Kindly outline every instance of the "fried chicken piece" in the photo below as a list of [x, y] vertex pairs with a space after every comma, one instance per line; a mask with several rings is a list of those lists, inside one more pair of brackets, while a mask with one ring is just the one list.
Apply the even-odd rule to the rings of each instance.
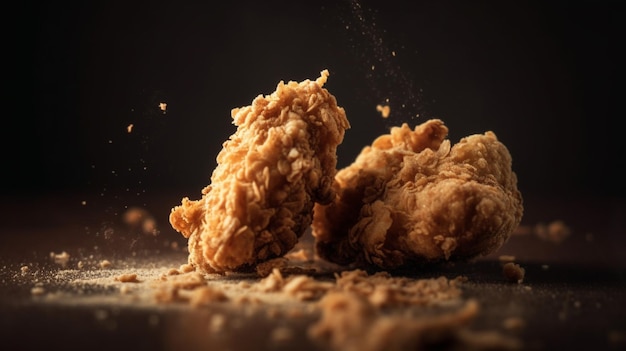
[[390, 269], [425, 263], [468, 259], [493, 252], [503, 244], [519, 223], [523, 214], [522, 197], [517, 188], [517, 176], [512, 170], [512, 159], [506, 147], [498, 140], [493, 132], [465, 137], [453, 147], [447, 139], [448, 129], [441, 120], [433, 119], [411, 129], [406, 123], [399, 127], [393, 127], [390, 133], [379, 137], [359, 154], [354, 163], [338, 172], [335, 178], [337, 196], [331, 204], [315, 206], [312, 226], [318, 255], [327, 260], [343, 265], [352, 264]]
[[173, 208], [170, 215], [170, 225], [188, 239], [189, 263], [206, 272], [218, 272], [250, 270], [258, 263], [284, 255], [297, 243], [299, 237], [311, 226], [313, 203], [328, 203], [336, 197], [332, 186], [337, 164], [336, 148], [342, 142], [345, 132], [350, 126], [343, 108], [337, 106], [336, 98], [323, 87], [329, 74], [325, 69], [315, 81], [279, 83], [275, 92], [270, 95], [256, 97], [250, 106], [232, 109], [232, 118], [237, 130], [224, 144], [217, 158], [217, 166], [211, 175], [211, 183], [202, 190], [202, 199], [193, 201], [186, 197], [182, 199], [182, 204]]

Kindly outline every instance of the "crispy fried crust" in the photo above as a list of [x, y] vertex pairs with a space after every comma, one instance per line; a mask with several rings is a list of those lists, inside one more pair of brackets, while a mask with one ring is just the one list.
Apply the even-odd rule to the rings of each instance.
[[512, 159], [507, 149], [492, 132], [465, 137], [452, 147], [447, 139], [448, 129], [442, 121], [434, 119], [417, 126], [412, 131], [407, 124], [392, 128], [390, 134], [378, 137], [372, 145], [364, 148], [353, 164], [339, 171], [335, 178], [336, 198], [331, 204], [314, 206], [313, 234], [317, 242], [316, 248], [320, 257], [339, 264], [353, 264], [392, 269], [417, 263], [467, 259], [493, 252], [501, 246], [520, 222], [523, 212], [522, 197], [517, 188], [517, 178], [512, 169]]
[[335, 196], [332, 186], [336, 170], [336, 147], [342, 142], [345, 131], [350, 127], [343, 108], [337, 106], [336, 99], [323, 86], [328, 76], [326, 69], [316, 81], [279, 83], [275, 92], [270, 95], [256, 97], [250, 106], [233, 109], [232, 116], [237, 130], [224, 144], [217, 158], [218, 164], [211, 177], [211, 184], [202, 191], [202, 199], [193, 201], [183, 197], [181, 205], [172, 209], [170, 220], [173, 228], [189, 239], [189, 263], [207, 272], [220, 272], [250, 269], [258, 263], [283, 255], [293, 248], [299, 238], [310, 225], [314, 203], [329, 203]]

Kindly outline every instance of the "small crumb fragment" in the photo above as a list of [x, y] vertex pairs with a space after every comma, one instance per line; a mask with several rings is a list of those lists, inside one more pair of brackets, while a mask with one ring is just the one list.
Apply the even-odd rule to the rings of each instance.
[[128, 125], [127, 128], [127, 133], [131, 133], [134, 126], [132, 123]]
[[376, 106], [376, 110], [381, 113], [382, 117], [384, 118], [388, 118], [390, 114], [390, 106], [388, 105], [380, 105], [380, 104]]
[[136, 283], [140, 282], [140, 281], [135, 273], [130, 273], [126, 274], [123, 274], [118, 276], [114, 278], [115, 280], [124, 283]]
[[83, 261], [79, 261], [77, 264], [77, 268], [79, 269], [83, 269], [85, 265]]
[[36, 287], [31, 288], [31, 295], [38, 296], [40, 296], [44, 294], [45, 293], [45, 289], [43, 287], [39, 286], [34, 286]]
[[311, 260], [311, 255], [309, 255], [305, 249], [300, 249], [298, 250], [289, 252], [284, 257], [290, 260], [303, 261], [307, 261]]
[[525, 269], [517, 264], [513, 262], [507, 262], [503, 267], [503, 273], [507, 280], [518, 283], [518, 284], [522, 283], [525, 275]]
[[26, 266], [22, 266], [20, 269], [22, 274], [27, 274], [29, 271], [30, 270], [28, 266], [24, 265]]
[[68, 262], [69, 262], [70, 256], [67, 252], [63, 251], [62, 253], [58, 254], [57, 254], [53, 252], [50, 253], [50, 256], [54, 263], [59, 265], [64, 268], [67, 266]]
[[167, 103], [163, 102], [160, 102], [159, 105], [160, 110], [163, 111], [164, 115], [167, 111]]
[[99, 264], [100, 268], [105, 269], [110, 268], [112, 264], [111, 263], [111, 262], [105, 259], [106, 260], [99, 261], [101, 262]]
[[204, 287], [197, 288], [193, 290], [189, 300], [190, 305], [194, 307], [206, 306], [212, 303], [219, 302], [227, 301], [228, 299], [222, 290], [212, 287], [206, 286], [202, 286]]

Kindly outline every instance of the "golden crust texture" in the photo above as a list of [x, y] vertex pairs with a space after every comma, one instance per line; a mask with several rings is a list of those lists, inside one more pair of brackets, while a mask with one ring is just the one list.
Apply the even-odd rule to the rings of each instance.
[[172, 209], [170, 220], [172, 227], [188, 238], [189, 263], [206, 272], [238, 271], [251, 269], [258, 263], [284, 255], [297, 243], [298, 239], [311, 224], [314, 203], [328, 203], [334, 199], [333, 180], [336, 173], [336, 148], [342, 142], [345, 131], [350, 127], [343, 108], [337, 106], [336, 99], [323, 87], [329, 72], [325, 69], [316, 81], [279, 83], [275, 92], [266, 96], [260, 95], [248, 106], [232, 110], [233, 123], [238, 126], [236, 132], [226, 141], [217, 157], [217, 166], [211, 177], [211, 184], [204, 189], [200, 200], [182, 199], [182, 204]]
[[522, 197], [517, 187], [517, 176], [512, 170], [512, 159], [507, 149], [492, 132], [465, 137], [452, 147], [447, 139], [448, 129], [440, 120], [432, 119], [411, 130], [407, 124], [392, 128], [390, 134], [379, 136], [372, 145], [364, 148], [353, 164], [339, 171], [335, 178], [336, 197], [333, 203], [316, 205], [314, 210], [313, 233], [316, 239], [316, 248], [320, 257], [339, 264], [353, 264], [390, 269], [416, 264], [449, 260], [465, 260], [493, 252], [503, 244], [520, 222], [523, 212]]

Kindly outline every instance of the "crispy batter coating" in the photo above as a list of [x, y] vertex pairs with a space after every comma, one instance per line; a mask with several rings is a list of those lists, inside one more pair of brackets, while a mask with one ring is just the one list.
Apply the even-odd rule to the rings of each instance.
[[372, 145], [364, 148], [353, 164], [339, 171], [335, 177], [337, 197], [330, 205], [315, 205], [312, 227], [318, 254], [323, 258], [339, 264], [353, 264], [390, 269], [431, 262], [468, 259], [495, 251], [505, 242], [521, 220], [523, 210], [521, 193], [517, 190], [517, 176], [512, 170], [512, 159], [506, 147], [498, 140], [493, 132], [465, 137], [453, 147], [447, 139], [448, 129], [441, 120], [432, 119], [411, 130], [406, 123], [377, 138]]
[[337, 106], [336, 99], [323, 87], [329, 74], [325, 69], [316, 81], [279, 83], [275, 92], [266, 96], [260, 95], [248, 106], [232, 110], [233, 123], [238, 126], [236, 132], [226, 141], [217, 157], [218, 164], [211, 177], [211, 184], [202, 190], [202, 199], [194, 201], [186, 197], [182, 199], [182, 204], [172, 209], [170, 220], [172, 227], [188, 238], [189, 263], [206, 272], [238, 271], [252, 269], [257, 263], [281, 256], [293, 248], [304, 231], [310, 227], [314, 203], [328, 203], [334, 199], [333, 180], [336, 173], [336, 148], [343, 140], [345, 130], [350, 127], [343, 108]]

